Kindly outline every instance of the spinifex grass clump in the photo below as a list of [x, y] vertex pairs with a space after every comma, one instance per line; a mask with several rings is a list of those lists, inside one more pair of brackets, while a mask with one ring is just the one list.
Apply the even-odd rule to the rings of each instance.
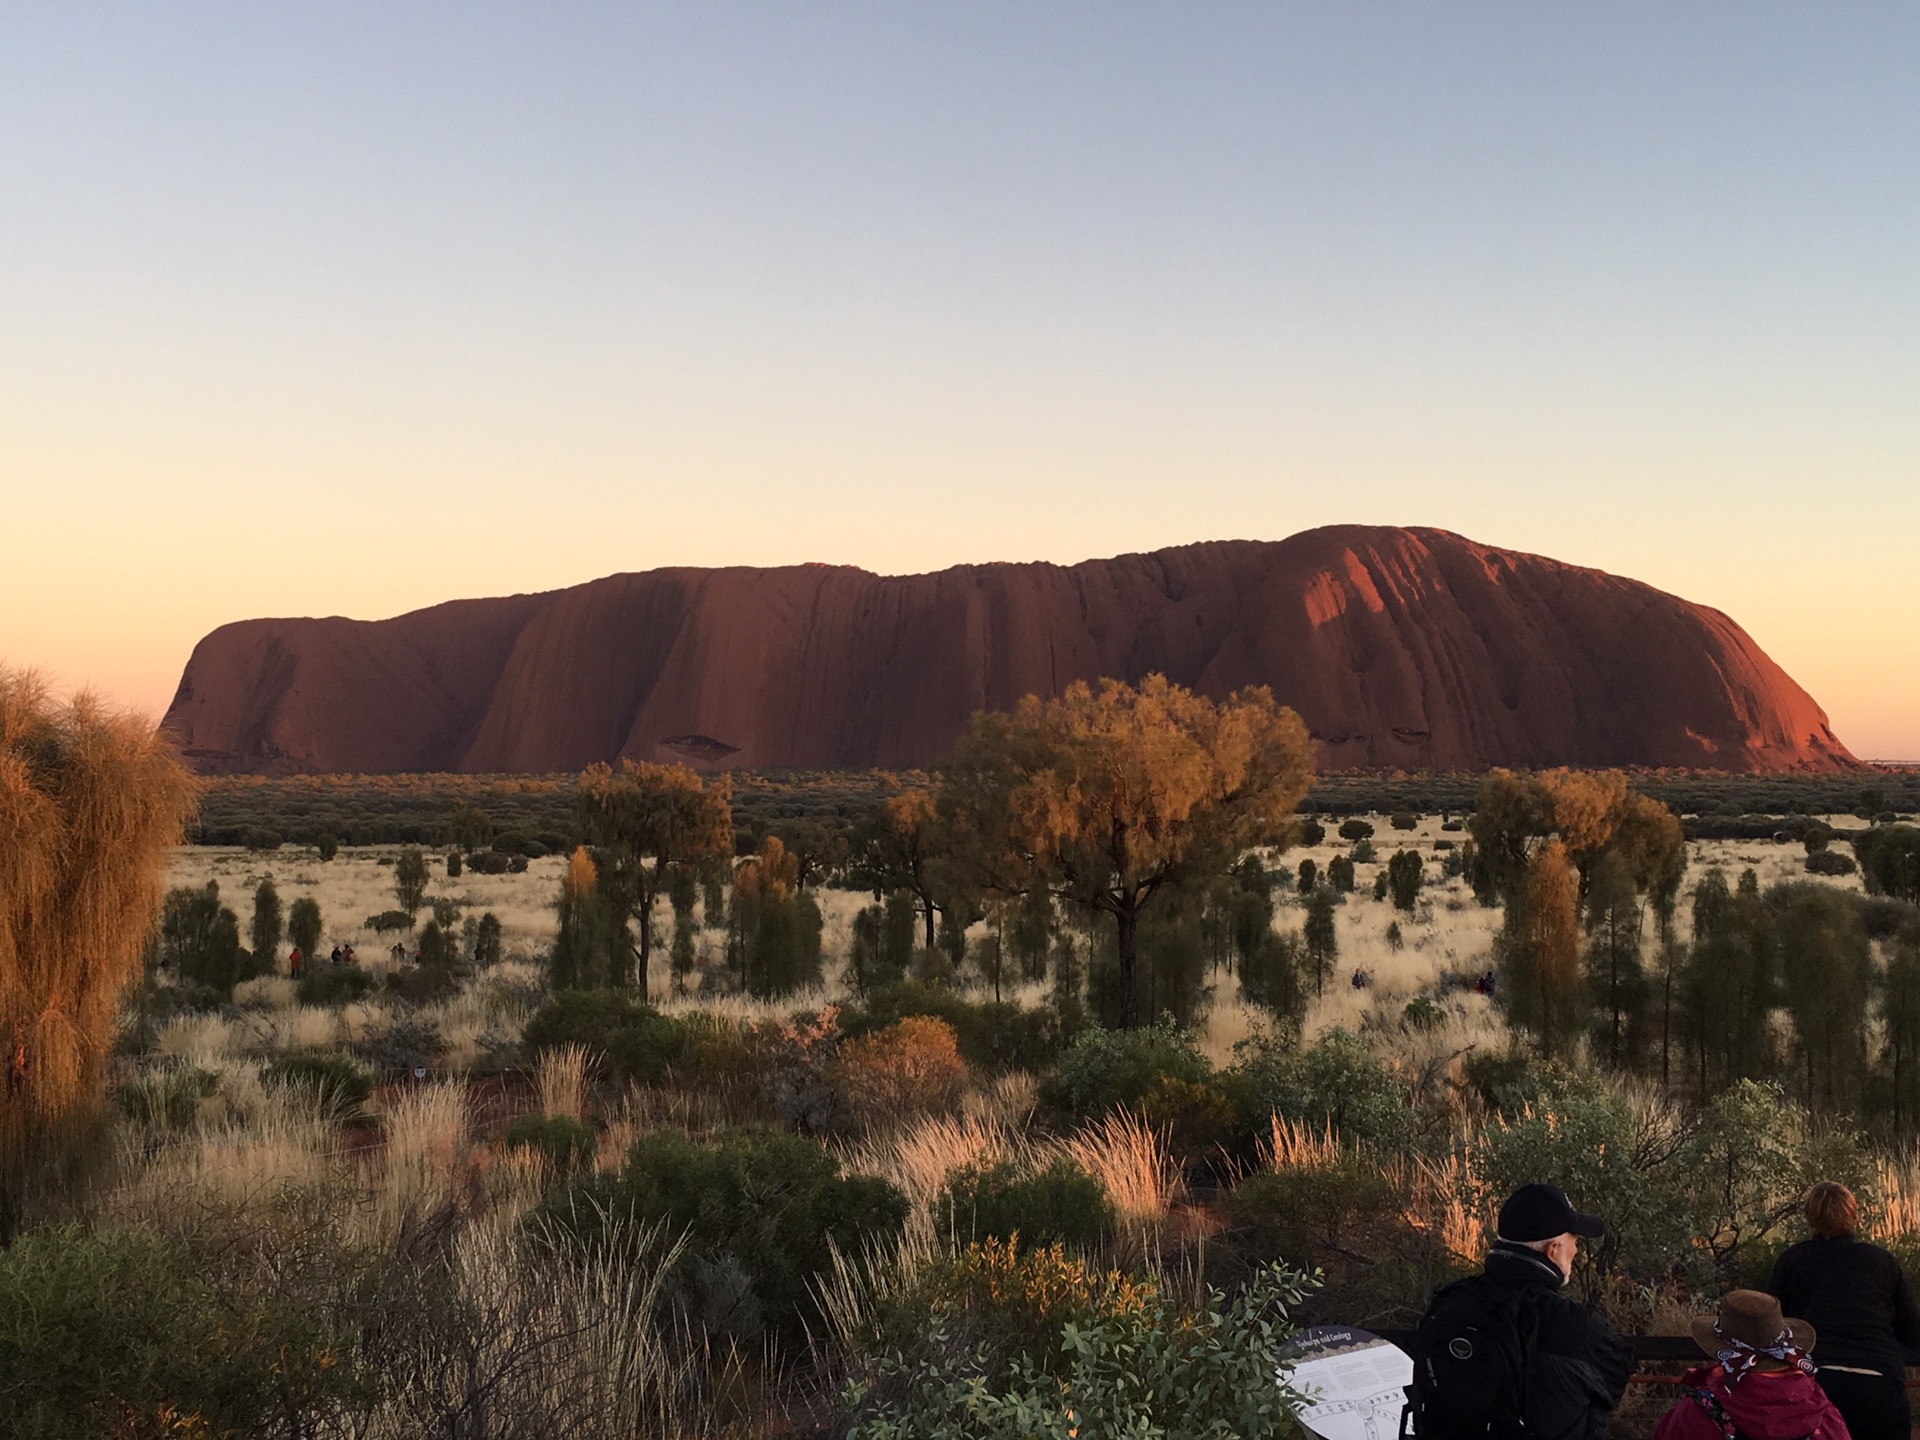
[[141, 717], [114, 713], [84, 693], [64, 707], [55, 705], [36, 676], [0, 669], [0, 1039], [6, 1081], [0, 1089], [0, 1239], [14, 1232], [35, 1188], [76, 1155], [71, 1139], [97, 1108], [119, 995], [138, 971], [142, 949], [159, 906], [163, 858], [193, 811], [195, 788], [169, 742]]

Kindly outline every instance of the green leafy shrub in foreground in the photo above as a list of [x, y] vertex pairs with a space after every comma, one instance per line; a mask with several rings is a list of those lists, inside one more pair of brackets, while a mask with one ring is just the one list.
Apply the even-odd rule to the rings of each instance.
[[596, 1176], [549, 1196], [532, 1221], [563, 1238], [590, 1240], [599, 1237], [610, 1221], [642, 1228], [662, 1224], [669, 1235], [685, 1234], [685, 1247], [666, 1286], [674, 1302], [694, 1325], [742, 1340], [769, 1328], [791, 1334], [817, 1315], [811, 1286], [831, 1268], [833, 1247], [850, 1256], [898, 1234], [909, 1208], [904, 1197], [884, 1180], [839, 1174], [839, 1161], [813, 1141], [776, 1131], [755, 1129], [729, 1132], [713, 1143], [699, 1143], [675, 1132], [654, 1132], [636, 1142], [618, 1176]]
[[296, 1053], [280, 1056], [263, 1070], [261, 1080], [267, 1086], [301, 1093], [311, 1097], [321, 1108], [331, 1113], [350, 1114], [358, 1111], [372, 1095], [374, 1078], [347, 1056], [336, 1053], [318, 1054]]
[[643, 1085], [657, 1083], [680, 1061], [687, 1045], [687, 1027], [630, 995], [613, 990], [563, 990], [553, 996], [528, 1022], [523, 1035], [523, 1047], [531, 1059], [547, 1050], [580, 1044], [599, 1057], [608, 1077], [617, 1083], [631, 1080]]
[[247, 1435], [265, 1433], [284, 1414], [328, 1409], [358, 1384], [351, 1348], [328, 1330], [324, 1314], [260, 1288], [218, 1289], [211, 1260], [180, 1239], [140, 1230], [72, 1224], [34, 1230], [0, 1252], [0, 1405], [5, 1433], [47, 1440], [92, 1440], [111, 1435]]
[[1301, 1278], [1277, 1266], [1263, 1267], [1231, 1298], [1210, 1288], [1198, 1306], [1182, 1306], [1148, 1285], [1131, 1292], [1128, 1303], [1108, 1305], [1011, 1354], [967, 1323], [968, 1315], [956, 1305], [937, 1306], [926, 1318], [920, 1344], [880, 1356], [868, 1378], [850, 1388], [845, 1400], [856, 1416], [848, 1440], [1012, 1440], [1016, 1437], [1149, 1436], [1173, 1440], [1222, 1440], [1291, 1433], [1301, 1399], [1275, 1378], [1291, 1327], [1287, 1317], [1306, 1291]]
[[117, 1090], [112, 1097], [118, 1109], [134, 1122], [156, 1128], [181, 1129], [192, 1122], [200, 1101], [213, 1094], [220, 1082], [217, 1075], [189, 1063], [152, 1071]]
[[1043, 1089], [1043, 1096], [1050, 1105], [1077, 1116], [1096, 1117], [1122, 1107], [1137, 1111], [1165, 1076], [1197, 1085], [1210, 1079], [1211, 1070], [1192, 1033], [1164, 1020], [1152, 1026], [1130, 1031], [1093, 1028], [1081, 1033], [1065, 1053]]
[[1063, 1155], [1044, 1170], [1026, 1174], [1010, 1162], [965, 1168], [951, 1179], [935, 1205], [935, 1218], [940, 1231], [969, 1244], [988, 1239], [1015, 1240], [1030, 1247], [1061, 1243], [1076, 1248], [1090, 1247], [1111, 1231], [1115, 1213], [1101, 1183]]

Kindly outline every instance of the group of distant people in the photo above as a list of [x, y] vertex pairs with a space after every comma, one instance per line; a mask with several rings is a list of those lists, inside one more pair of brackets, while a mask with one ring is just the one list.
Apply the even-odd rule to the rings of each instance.
[[[1724, 1297], [1715, 1313], [1691, 1321], [1691, 1338], [1710, 1359], [1681, 1378], [1681, 1396], [1657, 1424], [1654, 1440], [1909, 1440], [1905, 1364], [1920, 1347], [1920, 1312], [1900, 1263], [1887, 1251], [1857, 1238], [1858, 1208], [1846, 1186], [1821, 1181], [1803, 1197], [1810, 1238], [1788, 1249], [1775, 1264], [1767, 1290], [1734, 1290]], [[1414, 1370], [1401, 1431], [1417, 1440], [1601, 1440], [1634, 1368], [1634, 1350], [1597, 1313], [1563, 1294], [1581, 1238], [1598, 1239], [1606, 1232], [1600, 1216], [1578, 1212], [1555, 1185], [1522, 1186], [1504, 1203], [1482, 1273], [1437, 1292], [1412, 1343]]]
[[[354, 948], [350, 942], [344, 945], [336, 944], [332, 949], [330, 955], [330, 963], [335, 966], [357, 964]], [[289, 957], [289, 975], [296, 980], [303, 976], [306, 966], [306, 957], [297, 945], [291, 949]]]

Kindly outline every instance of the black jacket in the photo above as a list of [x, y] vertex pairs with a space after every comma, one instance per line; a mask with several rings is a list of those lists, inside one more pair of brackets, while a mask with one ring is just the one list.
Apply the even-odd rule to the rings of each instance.
[[1920, 1347], [1920, 1312], [1907, 1278], [1898, 1261], [1883, 1248], [1849, 1238], [1812, 1238], [1788, 1249], [1777, 1261], [1769, 1286], [1787, 1316], [1806, 1320], [1816, 1329], [1815, 1364], [1872, 1370], [1891, 1377], [1902, 1377], [1907, 1354]]
[[1525, 1420], [1538, 1440], [1605, 1440], [1607, 1416], [1620, 1400], [1633, 1369], [1634, 1351], [1596, 1312], [1562, 1294], [1563, 1278], [1559, 1269], [1538, 1252], [1520, 1245], [1497, 1240], [1486, 1258], [1483, 1284], [1522, 1290], [1538, 1324], [1533, 1364], [1527, 1379]]

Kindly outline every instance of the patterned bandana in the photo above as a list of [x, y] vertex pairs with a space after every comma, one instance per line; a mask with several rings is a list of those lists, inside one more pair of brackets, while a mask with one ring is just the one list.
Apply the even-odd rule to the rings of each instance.
[[[1716, 1357], [1724, 1372], [1729, 1388], [1764, 1358], [1770, 1358], [1788, 1363], [1810, 1376], [1815, 1374], [1815, 1365], [1804, 1351], [1793, 1344], [1791, 1329], [1783, 1329], [1770, 1346], [1755, 1347], [1740, 1339], [1721, 1335], [1723, 1345]], [[1721, 1334], [1716, 1323], [1715, 1334]]]

